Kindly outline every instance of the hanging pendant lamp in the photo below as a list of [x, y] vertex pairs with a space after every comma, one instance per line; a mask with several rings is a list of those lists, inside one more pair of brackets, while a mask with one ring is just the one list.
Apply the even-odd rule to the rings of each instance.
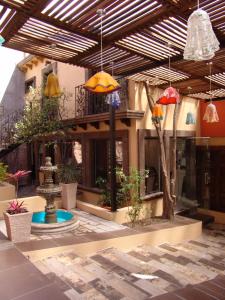
[[2, 46], [2, 45], [5, 41], [5, 40], [0, 34], [0, 46]]
[[209, 63], [210, 75], [210, 94], [211, 98], [210, 99], [210, 103], [207, 105], [205, 113], [203, 117], [203, 121], [204, 120], [208, 123], [220, 122], [219, 121], [219, 119], [216, 107], [212, 102], [212, 98], [211, 85], [212, 67], [212, 62]]
[[209, 103], [206, 108], [205, 115], [204, 113], [203, 120], [204, 120], [208, 123], [220, 122], [219, 121], [219, 119], [216, 107], [213, 103]]
[[[156, 103], [159, 104], [165, 105], [172, 104], [176, 104], [180, 102], [180, 98], [179, 94], [177, 90], [171, 86], [171, 81], [169, 77], [169, 87], [165, 89], [163, 93], [159, 99]], [[168, 44], [168, 58], [169, 62], [168, 67], [169, 67], [169, 71], [171, 70], [170, 53], [170, 44]]]
[[172, 87], [168, 87], [167, 90], [166, 88], [162, 95], [157, 102], [159, 104], [165, 105], [172, 104], [176, 104], [180, 102], [180, 98], [179, 94], [176, 89]]
[[192, 125], [196, 124], [196, 121], [194, 116], [192, 112], [188, 112], [186, 118], [186, 123], [185, 121], [186, 125]]
[[[50, 98], [53, 97], [59, 97], [61, 94], [60, 86], [59, 85], [59, 81], [57, 75], [53, 72], [48, 75], [46, 85], [44, 90], [44, 94], [45, 96]], [[50, 46], [52, 50], [56, 48], [56, 44], [55, 44], [50, 45]], [[53, 61], [53, 58], [52, 59]]]
[[115, 91], [111, 93], [106, 96], [106, 103], [110, 105], [111, 105], [117, 109], [118, 109], [121, 103], [120, 97], [118, 91]]
[[101, 48], [100, 52], [101, 58], [101, 71], [92, 76], [84, 85], [84, 88], [89, 91], [95, 93], [110, 93], [117, 90], [121, 88], [119, 84], [110, 74], [103, 71], [103, 53], [102, 34], [102, 23], [103, 15], [105, 14], [105, 10], [101, 9], [100, 8], [97, 12], [97, 13], [100, 17], [101, 23]]
[[44, 95], [47, 97], [51, 98], [52, 97], [59, 97], [61, 95], [61, 91], [59, 85], [58, 77], [53, 73], [50, 73], [47, 78], [47, 81], [46, 86], [44, 91]]
[[159, 121], [163, 120], [163, 113], [161, 105], [157, 104], [153, 107], [152, 117], [152, 121], [161, 122]]
[[202, 60], [208, 60], [214, 57], [215, 52], [219, 50], [219, 42], [213, 30], [211, 22], [209, 16], [207, 12], [199, 8], [199, 0], [198, 2], [198, 9], [193, 12], [190, 16], [188, 20], [187, 31], [187, 38], [186, 45], [184, 51], [184, 59], [189, 60], [201, 61]]

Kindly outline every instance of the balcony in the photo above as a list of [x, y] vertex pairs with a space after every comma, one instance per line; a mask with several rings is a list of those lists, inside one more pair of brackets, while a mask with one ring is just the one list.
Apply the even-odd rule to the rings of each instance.
[[[86, 116], [95, 115], [109, 112], [109, 106], [106, 102], [106, 95], [102, 95], [94, 94], [84, 89], [83, 85], [82, 85], [75, 87], [75, 117], [78, 118]], [[117, 111], [125, 111], [129, 110], [128, 83], [126, 79], [121, 79], [119, 80], [118, 80], [121, 86], [121, 88], [118, 92], [120, 96], [121, 102], [120, 106]]]

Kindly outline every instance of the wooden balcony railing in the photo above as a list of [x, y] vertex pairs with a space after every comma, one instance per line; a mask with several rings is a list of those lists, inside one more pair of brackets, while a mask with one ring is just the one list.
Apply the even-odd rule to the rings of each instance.
[[[83, 85], [82, 85], [75, 87], [75, 117], [81, 117], [94, 114], [99, 114], [107, 112], [109, 112], [109, 106], [106, 102], [106, 95], [101, 95], [92, 93], [84, 89]], [[120, 106], [117, 111], [124, 111], [129, 109], [128, 94], [128, 84], [126, 79], [121, 79], [119, 80], [118, 80], [121, 86], [121, 88], [118, 92], [120, 96], [121, 102]]]

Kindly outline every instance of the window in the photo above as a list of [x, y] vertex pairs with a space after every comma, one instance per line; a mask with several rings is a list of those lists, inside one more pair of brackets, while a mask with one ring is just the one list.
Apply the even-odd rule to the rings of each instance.
[[30, 88], [36, 88], [36, 77], [34, 77], [30, 79], [25, 81], [25, 94], [26, 94], [30, 92]]
[[76, 140], [74, 141], [66, 142], [61, 144], [60, 149], [61, 147], [61, 160], [63, 164], [72, 164], [76, 166], [76, 168], [80, 170], [80, 174], [79, 183], [82, 183], [82, 145], [80, 140]]
[[[110, 171], [110, 143], [108, 139], [93, 139], [92, 142], [93, 156], [92, 165], [91, 170], [92, 168], [92, 186], [96, 188], [96, 182], [99, 177], [101, 177], [109, 182], [110, 178], [109, 179]], [[116, 144], [116, 166], [122, 168], [123, 166], [123, 142], [117, 139]]]
[[149, 171], [149, 176], [146, 178], [145, 183], [145, 194], [149, 194], [162, 191], [161, 171], [160, 158], [160, 152], [158, 138], [147, 138], [147, 136], [144, 140], [145, 147], [145, 169]]

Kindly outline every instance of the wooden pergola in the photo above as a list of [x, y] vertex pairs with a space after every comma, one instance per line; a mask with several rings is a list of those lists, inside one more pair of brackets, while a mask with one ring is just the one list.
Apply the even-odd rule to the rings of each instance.
[[[183, 61], [183, 52], [186, 40], [187, 20], [192, 11], [196, 9], [197, 0], [80, 0], [0, 0], [0, 33], [6, 40], [3, 46], [36, 55], [54, 59], [58, 61], [88, 68], [97, 71], [100, 66], [100, 25], [99, 16], [95, 13], [99, 9], [106, 9], [106, 15], [103, 20], [103, 48], [104, 70], [110, 72], [112, 60], [114, 64], [114, 74], [127, 77], [137, 81], [147, 80], [153, 84], [163, 88], [167, 87], [169, 81], [184, 95], [190, 94], [194, 97], [207, 100], [210, 96], [209, 91], [209, 67], [206, 62]], [[212, 79], [213, 98], [225, 98], [225, 25], [224, 0], [202, 0], [199, 5], [209, 13], [216, 35], [220, 42], [220, 49], [213, 58]], [[168, 68], [168, 60], [169, 52], [171, 57], [171, 69]], [[56, 49], [50, 46], [56, 44]]]

